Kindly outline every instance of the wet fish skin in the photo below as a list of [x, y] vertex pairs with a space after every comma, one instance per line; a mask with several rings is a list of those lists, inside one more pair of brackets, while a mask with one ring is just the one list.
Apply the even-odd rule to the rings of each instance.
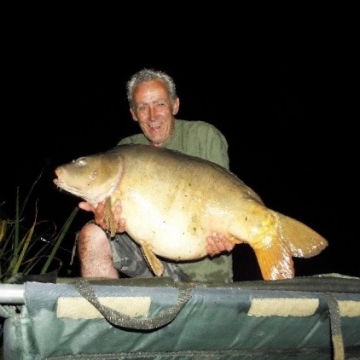
[[211, 162], [171, 150], [144, 145], [121, 145], [109, 151], [79, 158], [56, 168], [54, 182], [59, 188], [79, 197], [95, 206], [100, 202], [106, 201], [108, 210], [106, 215], [112, 236], [116, 233], [116, 224], [110, 210], [112, 205], [119, 199], [122, 204], [122, 217], [126, 219], [126, 231], [141, 247], [148, 264], [157, 276], [162, 276], [162, 266], [158, 256], [177, 261], [196, 260], [206, 256], [206, 237], [213, 232], [224, 233], [234, 244], [247, 243], [254, 250], [263, 278], [269, 280], [292, 278], [296, 275], [292, 257], [311, 257], [319, 254], [328, 244], [327, 240], [311, 228], [299, 221], [266, 207], [260, 197], [234, 174]]

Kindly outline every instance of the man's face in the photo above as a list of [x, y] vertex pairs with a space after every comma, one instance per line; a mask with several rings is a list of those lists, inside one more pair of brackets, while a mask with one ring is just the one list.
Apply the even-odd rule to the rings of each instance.
[[173, 134], [174, 128], [174, 116], [177, 114], [179, 106], [179, 101], [178, 97], [172, 105], [166, 85], [161, 80], [152, 80], [140, 84], [134, 91], [133, 98], [134, 107], [130, 111], [134, 120], [138, 122], [141, 129], [145, 135], [153, 145], [160, 146]]

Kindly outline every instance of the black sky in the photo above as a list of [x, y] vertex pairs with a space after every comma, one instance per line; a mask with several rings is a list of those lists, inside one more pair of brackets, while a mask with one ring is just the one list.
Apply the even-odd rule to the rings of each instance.
[[[137, 125], [130, 118], [125, 93], [125, 83], [134, 72], [146, 66], [167, 71], [175, 80], [181, 103], [178, 118], [208, 121], [218, 127], [228, 139], [231, 170], [262, 196], [267, 206], [304, 222], [328, 239], [330, 246], [316, 258], [296, 261], [298, 275], [331, 272], [360, 276], [360, 270], [355, 245], [358, 240], [357, 199], [357, 160], [354, 141], [357, 110], [354, 114], [357, 90], [352, 86], [356, 77], [356, 62], [349, 38], [351, 32], [309, 16], [291, 26], [293, 11], [284, 16], [287, 21], [261, 23], [234, 24], [228, 29], [192, 27], [172, 32], [170, 37], [147, 35], [145, 25], [140, 35], [119, 33], [115, 21], [106, 30], [89, 21], [82, 26], [73, 19], [69, 22], [45, 18], [36, 21], [18, 22], [17, 33], [12, 33], [6, 44], [4, 73], [5, 98], [1, 135], [2, 166], [0, 196], [1, 209], [11, 213], [17, 186], [24, 196], [43, 167], [44, 172], [36, 188], [40, 217], [50, 217], [60, 224], [79, 201], [56, 190], [52, 183], [54, 166], [79, 156], [105, 150], [115, 145], [119, 139], [138, 131]], [[257, 278], [251, 253], [239, 245], [237, 252], [239, 278]], [[78, 214], [79, 225], [87, 218], [87, 214]], [[148, 31], [155, 31], [152, 23]]]

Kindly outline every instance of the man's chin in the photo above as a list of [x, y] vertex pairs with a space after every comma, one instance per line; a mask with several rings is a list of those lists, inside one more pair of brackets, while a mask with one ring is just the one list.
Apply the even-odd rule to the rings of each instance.
[[164, 137], [154, 136], [154, 134], [151, 134], [151, 136], [147, 136], [147, 137], [151, 143], [155, 146], [160, 146], [167, 140]]

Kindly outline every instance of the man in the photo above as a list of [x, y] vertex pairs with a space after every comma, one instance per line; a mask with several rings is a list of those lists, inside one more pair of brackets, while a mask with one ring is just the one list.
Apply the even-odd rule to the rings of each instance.
[[[189, 155], [200, 157], [218, 164], [229, 170], [228, 146], [227, 141], [218, 129], [211, 125], [201, 121], [188, 121], [176, 119], [175, 116], [179, 110], [180, 101], [176, 92], [176, 87], [172, 78], [166, 73], [149, 69], [143, 69], [133, 75], [126, 85], [130, 110], [133, 120], [137, 122], [143, 132], [123, 139], [118, 144], [144, 144], [176, 150]], [[119, 278], [119, 272], [131, 277], [150, 277], [154, 276], [145, 261], [139, 247], [126, 233], [126, 219], [121, 219], [121, 204], [117, 204], [113, 210], [118, 220], [118, 232], [114, 239], [110, 240], [103, 229], [104, 225], [102, 219], [104, 205], [99, 205], [95, 210], [89, 203], [81, 202], [78, 207], [95, 213], [95, 222], [87, 223], [80, 231], [77, 238], [81, 273], [82, 277], [94, 277]], [[230, 252], [234, 246], [224, 235], [212, 233], [209, 228], [208, 246], [207, 250], [210, 257], [190, 262], [179, 262], [163, 261], [165, 270], [163, 276], [168, 276], [178, 281], [219, 282], [231, 282], [233, 277], [232, 270], [232, 258]]]

